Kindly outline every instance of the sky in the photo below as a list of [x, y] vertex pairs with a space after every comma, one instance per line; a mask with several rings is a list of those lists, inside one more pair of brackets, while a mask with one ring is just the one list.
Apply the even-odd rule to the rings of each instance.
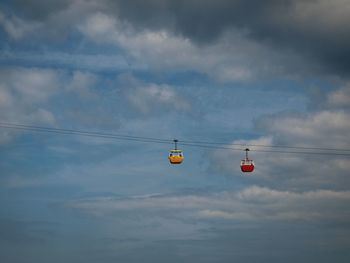
[[[222, 0], [114, 0], [2, 0], [0, 6], [0, 123], [8, 123], [165, 139], [177, 138], [186, 158], [182, 165], [170, 165], [166, 157], [173, 145], [37, 132], [0, 128], [0, 262], [28, 263], [53, 262], [249, 262], [350, 262], [350, 156], [293, 154], [261, 152], [261, 147], [251, 145], [350, 149], [350, 2], [346, 0], [268, 0], [264, 1]], [[242, 144], [242, 151], [181, 145], [181, 141], [221, 142], [226, 148]], [[244, 145], [251, 147], [250, 156], [255, 162], [255, 172], [248, 174], [241, 173], [239, 164], [244, 155]]]

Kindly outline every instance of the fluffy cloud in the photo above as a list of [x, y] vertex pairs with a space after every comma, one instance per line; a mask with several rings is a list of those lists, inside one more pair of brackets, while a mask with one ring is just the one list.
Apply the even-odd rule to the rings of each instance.
[[[290, 51], [282, 53], [268, 47], [259, 44], [248, 39], [244, 33], [233, 30], [224, 34], [215, 42], [205, 45], [198, 46], [189, 39], [175, 34], [169, 31], [161, 29], [157, 30], [153, 30], [147, 29], [139, 30], [131, 24], [116, 17], [100, 12], [91, 15], [84, 21], [77, 26], [78, 30], [92, 41], [99, 43], [108, 43], [124, 49], [132, 60], [132, 64], [141, 65], [145, 68], [150, 68], [159, 71], [167, 70], [184, 71], [195, 71], [207, 75], [216, 80], [221, 82], [244, 81], [266, 76], [279, 74], [285, 76], [294, 77], [296, 71], [299, 74], [308, 70], [303, 61], [298, 55]], [[294, 69], [291, 74], [289, 66], [284, 66], [286, 60]]]
[[[23, 123], [51, 125], [55, 123], [55, 116], [51, 111], [47, 109], [45, 105], [50, 98], [55, 95], [60, 87], [59, 81], [61, 76], [57, 72], [50, 70], [15, 68], [11, 69], [2, 69], [0, 72], [0, 78], [2, 79], [2, 83], [0, 87], [0, 117], [3, 122]], [[4, 142], [9, 140], [15, 132], [11, 131], [2, 130], [1, 140]]]
[[[330, 155], [307, 154], [303, 154], [303, 152], [317, 152], [322, 153], [326, 151], [314, 149], [312, 150], [292, 149], [294, 148], [285, 149], [261, 147], [253, 145], [262, 145], [269, 146], [280, 145], [277, 139], [276, 143], [273, 136], [269, 138], [262, 138], [257, 140], [235, 141], [231, 147], [237, 148], [236, 144], [250, 145], [249, 148], [251, 149], [250, 156], [255, 162], [256, 168], [252, 174], [246, 175], [241, 174], [239, 166], [239, 161], [244, 155], [243, 151], [217, 151], [212, 154], [212, 165], [211, 170], [215, 171], [219, 171], [232, 176], [239, 176], [241, 181], [255, 181], [262, 185], [273, 185], [278, 189], [334, 189], [345, 189], [350, 183], [348, 176], [348, 170], [350, 169], [349, 156], [331, 155], [340, 151], [327, 151]], [[293, 143], [295, 138], [289, 137], [289, 133], [281, 133], [280, 136], [284, 136], [283, 141], [288, 143], [282, 145], [307, 147], [308, 144], [303, 144], [299, 139], [299, 143]], [[331, 138], [324, 133], [325, 137], [313, 138], [314, 145], [322, 145], [321, 142], [327, 141]], [[330, 146], [340, 146], [344, 147], [344, 145], [335, 143]], [[292, 153], [280, 153], [279, 151], [286, 151]], [[340, 152], [348, 155], [348, 151]], [[276, 151], [278, 152], [268, 152], [270, 151]], [[245, 147], [241, 146], [242, 150]], [[303, 137], [302, 140], [307, 139]]]
[[[132, 93], [128, 94], [128, 99], [132, 105], [142, 112], [143, 114], [147, 114], [153, 111], [157, 108], [161, 111], [163, 111], [165, 107], [175, 111], [180, 111], [180, 112], [188, 110], [190, 107], [190, 105], [180, 98], [169, 86], [165, 85], [158, 85], [152, 84], [146, 87], [140, 87], [134, 90]], [[159, 104], [160, 108], [156, 106]]]
[[[115, 123], [114, 116], [106, 115], [106, 110], [99, 107], [92, 106], [100, 103], [99, 99], [99, 92], [95, 90], [96, 85], [100, 83], [100, 79], [95, 74], [79, 71], [75, 71], [71, 72], [56, 70], [33, 68], [4, 68], [0, 70], [0, 77], [2, 80], [0, 87], [0, 117], [2, 122], [44, 126], [54, 126], [59, 122], [64, 122], [72, 121], [77, 125], [92, 125], [113, 126]], [[17, 133], [12, 130], [2, 130], [2, 139], [7, 142], [12, 136]], [[56, 106], [57, 102], [59, 106]]]
[[97, 76], [93, 74], [79, 71], [74, 71], [73, 74], [71, 81], [67, 87], [65, 88], [69, 91], [76, 93], [80, 96], [84, 98], [91, 98], [97, 96], [90, 90], [96, 85], [97, 81]]
[[[140, 1], [86, 1], [82, 0], [68, 1], [50, 1], [50, 5], [44, 1], [33, 1], [29, 3], [18, 0], [18, 5], [11, 6], [23, 14], [22, 18], [2, 15], [0, 20], [7, 33], [15, 39], [21, 38], [36, 27], [36, 35], [65, 38], [77, 29], [96, 42], [114, 41], [138, 58], [145, 56], [145, 63], [155, 66], [163, 59], [159, 67], [168, 66], [180, 68], [189, 61], [208, 75], [219, 66], [220, 72], [213, 73], [218, 79], [243, 80], [251, 77], [251, 67], [256, 72], [267, 70], [270, 74], [301, 75], [306, 72], [317, 73], [325, 70], [336, 74], [349, 72], [348, 56], [350, 39], [348, 30], [350, 5], [346, 0], [328, 1], [324, 0], [310, 1], [303, 0], [293, 1], [255, 1], [251, 2], [222, 0], [214, 2], [193, 0], [187, 1], [156, 1], [152, 0]], [[212, 64], [210, 51], [215, 52], [219, 46], [223, 56], [230, 59]], [[221, 47], [226, 35], [231, 35], [228, 46]], [[305, 53], [304, 60], [299, 59]], [[243, 59], [236, 59], [244, 54]], [[205, 64], [212, 65], [205, 68]]]
[[59, 81], [59, 74], [53, 70], [31, 69], [18, 68], [16, 69], [5, 69], [0, 72], [2, 80], [4, 81], [6, 87], [19, 97], [23, 102], [28, 104], [33, 103], [45, 101], [51, 96], [55, 93], [60, 86]]
[[123, 93], [123, 97], [127, 100], [129, 105], [138, 112], [143, 115], [156, 114], [156, 115], [171, 111], [177, 112], [181, 113], [189, 111], [191, 107], [189, 101], [179, 94], [179, 93], [175, 88], [165, 84], [145, 83], [139, 80], [132, 76], [128, 75], [122, 75], [119, 79], [119, 84], [121, 88]]
[[276, 114], [276, 115], [263, 118], [258, 122], [258, 127], [274, 135], [278, 142], [285, 143], [293, 142], [293, 145], [297, 146], [299, 145], [308, 147], [315, 145], [319, 147], [332, 148], [349, 148], [350, 146], [348, 139], [348, 133], [350, 130], [350, 115], [348, 112], [341, 110], [336, 111], [324, 110], [318, 112], [303, 114]]
[[[215, 151], [211, 156], [212, 160], [211, 167], [213, 171], [218, 170], [226, 174], [235, 175], [241, 174], [239, 167], [239, 161], [243, 156], [243, 149], [247, 147], [251, 148], [250, 157], [255, 160], [256, 170], [251, 174], [247, 176], [247, 180], [257, 180], [262, 185], [273, 185], [279, 189], [346, 189], [350, 183], [348, 172], [350, 168], [349, 157], [350, 142], [348, 136], [350, 132], [350, 113], [347, 109], [348, 100], [347, 96], [348, 92], [347, 86], [343, 86], [324, 95], [322, 100], [311, 98], [311, 104], [318, 104], [315, 110], [307, 112], [285, 112], [262, 116], [256, 120], [256, 128], [266, 136], [251, 140], [235, 140], [229, 147], [241, 149], [241, 151]], [[237, 160], [234, 164], [232, 160]], [[282, 153], [286, 151], [291, 153]]]
[[60, 87], [59, 81], [61, 76], [57, 72], [50, 70], [35, 69], [13, 68], [11, 69], [2, 69], [0, 72], [0, 76], [3, 82], [2, 83], [0, 91], [0, 98], [2, 111], [1, 112], [3, 120], [8, 121], [14, 120], [21, 121], [30, 120], [34, 122], [52, 123], [53, 119], [49, 112], [41, 106], [48, 101], [58, 90]]

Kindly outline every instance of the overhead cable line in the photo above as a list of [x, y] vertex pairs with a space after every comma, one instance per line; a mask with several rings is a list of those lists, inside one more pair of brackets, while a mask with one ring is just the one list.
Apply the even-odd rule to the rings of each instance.
[[[350, 152], [350, 149], [329, 148], [317, 147], [310, 147], [298, 146], [278, 145], [272, 145], [254, 144], [249, 144], [249, 146], [257, 147], [272, 148], [286, 148], [291, 149], [310, 150], [314, 150], [333, 151], [341, 151]], [[245, 147], [248, 145], [246, 144], [240, 143], [242, 144], [236, 143], [218, 142], [198, 141], [193, 141], [181, 140], [182, 144], [187, 143], [199, 144], [208, 145], [225, 145], [240, 146]]]
[[[255, 152], [275, 153], [298, 154], [321, 155], [350, 156], [349, 149], [323, 148], [313, 147], [281, 146], [276, 146], [252, 144], [238, 144], [215, 142], [207, 142], [183, 140], [180, 144], [192, 147], [197, 147], [215, 149], [222, 149], [227, 150], [242, 151], [242, 148], [229, 147], [231, 146], [258, 147], [289, 149], [296, 149], [294, 150], [280, 150], [258, 149], [251, 149]], [[162, 139], [149, 137], [135, 136], [119, 134], [86, 131], [80, 130], [70, 129], [54, 128], [39, 126], [28, 125], [8, 123], [0, 122], [0, 128], [23, 130], [37, 132], [55, 133], [55, 134], [83, 136], [100, 138], [132, 141], [149, 143], [168, 144], [173, 144], [173, 139]], [[228, 145], [230, 146], [223, 146]]]
[[149, 142], [162, 143], [171, 144], [173, 140], [168, 140], [155, 138], [136, 136], [124, 135], [108, 133], [94, 132], [70, 129], [54, 128], [40, 126], [24, 125], [20, 124], [0, 123], [0, 127], [3, 128], [22, 130], [34, 131], [39, 132], [44, 132], [61, 134], [68, 135], [77, 135], [93, 137], [104, 138], [115, 139], [135, 141], [145, 142]]
[[[250, 150], [256, 152], [269, 153], [273, 153], [292, 154], [300, 154], [319, 155], [326, 155], [345, 156], [349, 156], [350, 158], [350, 153], [329, 152], [318, 152], [312, 151], [314, 152], [308, 151], [291, 151], [273, 150], [253, 149]], [[204, 145], [198, 144], [185, 143], [181, 142], [181, 145], [197, 147], [206, 148], [218, 149], [229, 150], [242, 151], [242, 148], [237, 148], [221, 146]], [[245, 147], [248, 146], [253, 146], [251, 145], [244, 145]]]

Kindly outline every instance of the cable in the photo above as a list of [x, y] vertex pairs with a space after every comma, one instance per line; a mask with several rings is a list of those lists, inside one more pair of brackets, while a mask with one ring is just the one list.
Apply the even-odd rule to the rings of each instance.
[[168, 143], [168, 144], [172, 143], [172, 140], [159, 139], [155, 138], [135, 136], [106, 133], [96, 132], [91, 132], [79, 130], [66, 129], [37, 126], [17, 124], [4, 123], [0, 123], [0, 127], [5, 128], [11, 129], [26, 130], [43, 132], [47, 132], [63, 134], [74, 135], [79, 135], [97, 137], [106, 138], [110, 138], [126, 140], [133, 140], [138, 141], [153, 142]]
[[[74, 135], [92, 137], [112, 139], [133, 141], [149, 143], [169, 144], [173, 144], [173, 140], [167, 139], [161, 139], [149, 137], [133, 136], [127, 135], [106, 133], [96, 132], [91, 132], [79, 130], [56, 128], [28, 125], [19, 124], [7, 123], [0, 122], [0, 128], [23, 130], [38, 132], [44, 132], [67, 135]], [[254, 152], [276, 153], [291, 154], [298, 154], [321, 155], [348, 156], [350, 156], [350, 153], [344, 153], [344, 151], [350, 151], [349, 149], [324, 148], [312, 147], [303, 147], [285, 146], [253, 145], [253, 144], [248, 147], [271, 147], [290, 149], [298, 149], [302, 151], [275, 150], [253, 149]], [[218, 146], [220, 145], [224, 145], [224, 143], [216, 142], [209, 142], [191, 141], [185, 140], [181, 141], [181, 145], [184, 145], [192, 147], [197, 147], [215, 149], [222, 149], [227, 150], [242, 151], [242, 148], [235, 148], [227, 146]], [[247, 145], [241, 144], [229, 144], [235, 146], [242, 146], [247, 147]], [[322, 152], [312, 151], [304, 151], [305, 150], [322, 150]], [[327, 151], [334, 151], [332, 152], [325, 152]]]
[[[271, 150], [267, 150], [253, 149], [255, 150], [250, 150], [254, 152], [270, 153], [274, 153], [291, 154], [300, 154], [319, 155], [325, 155], [344, 156], [349, 156], [350, 158], [350, 153], [337, 153], [331, 152], [333, 153], [325, 152], [320, 152], [300, 151], [291, 151]], [[238, 151], [242, 151], [242, 149], [229, 147], [220, 146], [200, 145], [193, 144], [187, 143], [181, 143], [181, 145], [191, 146], [196, 147], [207, 148], [218, 149], [231, 150]]]
[[[310, 150], [314, 150], [333, 151], [346, 151], [350, 152], [350, 149], [329, 148], [315, 147], [292, 146], [284, 145], [271, 145], [253, 144], [249, 144], [249, 146], [259, 147], [268, 148], [282, 148], [295, 149]], [[213, 142], [195, 141], [191, 141], [181, 140], [182, 144], [185, 143], [191, 143], [209, 145], [227, 145], [247, 147], [247, 144], [240, 144], [220, 142]]]

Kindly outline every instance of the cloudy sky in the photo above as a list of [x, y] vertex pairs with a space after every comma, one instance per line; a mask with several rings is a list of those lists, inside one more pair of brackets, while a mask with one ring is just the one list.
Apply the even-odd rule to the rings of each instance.
[[[157, 138], [193, 141], [222, 142], [226, 148], [236, 144], [255, 145], [346, 149], [350, 150], [350, 0], [287, 0], [283, 1], [203, 0], [2, 0], [0, 7], [0, 122]], [[185, 154], [185, 162], [179, 166], [171, 166], [166, 159], [170, 145], [26, 131], [0, 128], [0, 262], [249, 262], [348, 262], [350, 257], [350, 158], [344, 155], [283, 154], [260, 152], [261, 147], [251, 146], [251, 156], [257, 165], [253, 174], [242, 174], [238, 165], [245, 152], [180, 145]]]

